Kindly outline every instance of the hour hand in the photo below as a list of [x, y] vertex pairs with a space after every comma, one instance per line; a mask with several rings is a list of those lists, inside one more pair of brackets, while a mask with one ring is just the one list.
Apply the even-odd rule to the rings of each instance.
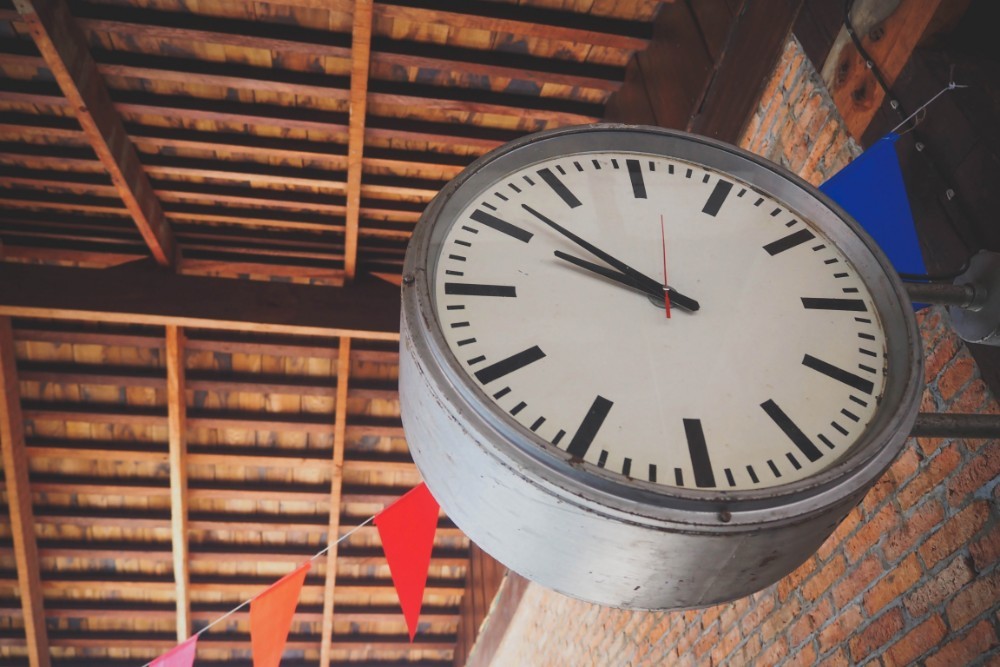
[[662, 301], [664, 289], [670, 294], [670, 303], [690, 312], [699, 311], [700, 305], [697, 301], [678, 292], [674, 289], [660, 285], [658, 289], [654, 289], [648, 284], [633, 277], [560, 251], [556, 250], [553, 255], [563, 260], [613, 281], [632, 288], [657, 300]]

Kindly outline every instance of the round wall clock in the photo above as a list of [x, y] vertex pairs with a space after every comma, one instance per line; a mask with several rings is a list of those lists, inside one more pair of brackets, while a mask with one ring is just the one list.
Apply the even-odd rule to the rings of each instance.
[[911, 307], [899, 280], [876, 245], [849, 217], [814, 188], [778, 167], [737, 148], [683, 133], [644, 127], [596, 125], [540, 133], [509, 144], [472, 163], [432, 201], [415, 230], [405, 261], [401, 334], [400, 393], [403, 422], [411, 453], [432, 492], [456, 524], [497, 560], [528, 578], [576, 598], [618, 607], [660, 609], [702, 606], [748, 595], [790, 572], [812, 554], [898, 454], [915, 418], [922, 385], [922, 358]]

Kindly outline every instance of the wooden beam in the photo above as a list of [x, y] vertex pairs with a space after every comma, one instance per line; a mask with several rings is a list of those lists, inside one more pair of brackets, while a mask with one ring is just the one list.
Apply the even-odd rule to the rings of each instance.
[[[361, 197], [362, 164], [365, 140], [366, 115], [372, 27], [373, 0], [357, 0], [354, 4], [352, 36], [352, 50], [349, 113], [347, 178], [347, 205], [345, 217], [345, 256], [344, 263], [346, 279], [353, 282], [357, 268], [357, 252]], [[326, 650], [327, 660], [321, 662], [321, 667], [328, 667], [330, 651]]]
[[349, 338], [340, 338], [337, 368], [337, 389], [335, 409], [333, 455], [332, 460], [329, 523], [328, 537], [330, 544], [326, 562], [321, 639], [320, 667], [329, 667], [333, 649], [331, 642], [334, 629], [334, 610], [338, 548], [337, 536], [339, 536], [343, 476], [346, 440], [347, 405], [350, 368], [350, 352], [351, 342]]
[[171, 266], [175, 261], [176, 245], [171, 230], [152, 187], [143, 171], [134, 147], [128, 139], [121, 119], [115, 109], [107, 88], [89, 51], [87, 43], [64, 0], [15, 0], [15, 5], [25, 21], [38, 48], [71, 106], [85, 134], [111, 178], [120, 196], [156, 260], [162, 265]]
[[12, 327], [10, 318], [0, 316], [0, 451], [2, 457], [16, 568], [16, 583], [19, 589], [29, 661], [32, 667], [50, 667], [50, 659], [41, 580], [28, 468]]
[[795, 23], [804, 0], [781, 0], [767, 3], [746, 1], [730, 27], [728, 35], [702, 98], [686, 129], [689, 131], [732, 143], [736, 142], [755, 111], [761, 94]]
[[143, 267], [124, 267], [107, 271], [48, 266], [41, 267], [3, 263], [0, 267], [0, 315], [23, 317], [157, 325], [175, 325], [204, 329], [328, 336], [342, 336], [391, 341], [398, 340], [400, 303], [399, 290], [380, 281], [363, 281], [344, 288], [176, 275]]
[[177, 642], [183, 642], [191, 635], [191, 625], [189, 581], [188, 512], [186, 418], [187, 414], [184, 364], [185, 338], [183, 330], [175, 325], [166, 325], [166, 355], [168, 422], [168, 454], [170, 473], [171, 531], [173, 571], [176, 589], [176, 624]]

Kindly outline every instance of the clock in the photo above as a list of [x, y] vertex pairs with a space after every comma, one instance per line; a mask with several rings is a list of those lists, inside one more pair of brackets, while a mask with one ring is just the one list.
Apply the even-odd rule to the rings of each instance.
[[520, 574], [568, 595], [605, 605], [647, 609], [691, 608], [736, 599], [774, 582], [808, 559], [899, 453], [915, 419], [921, 391], [922, 359], [912, 310], [898, 277], [873, 241], [843, 211], [815, 189], [783, 169], [737, 148], [688, 134], [648, 127], [594, 125], [544, 132], [510, 143], [477, 160], [443, 189], [422, 214], [407, 251], [404, 269], [400, 359], [400, 399], [404, 429], [414, 459], [434, 496], [459, 527], [496, 559]]

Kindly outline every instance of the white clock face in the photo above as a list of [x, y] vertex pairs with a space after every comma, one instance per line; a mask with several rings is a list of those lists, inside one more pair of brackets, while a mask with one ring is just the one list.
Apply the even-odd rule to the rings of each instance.
[[[885, 335], [871, 295], [846, 257], [815, 227], [774, 198], [726, 174], [677, 160], [637, 153], [589, 152], [543, 161], [504, 176], [471, 201], [443, 237], [434, 270], [432, 292], [441, 329], [452, 354], [486, 400], [542, 440], [590, 464], [631, 479], [689, 489], [741, 490], [776, 486], [814, 475], [836, 462], [861, 435], [874, 414], [885, 383]], [[601, 252], [646, 276], [646, 282], [618, 270]], [[667, 305], [662, 282], [676, 291]]]

